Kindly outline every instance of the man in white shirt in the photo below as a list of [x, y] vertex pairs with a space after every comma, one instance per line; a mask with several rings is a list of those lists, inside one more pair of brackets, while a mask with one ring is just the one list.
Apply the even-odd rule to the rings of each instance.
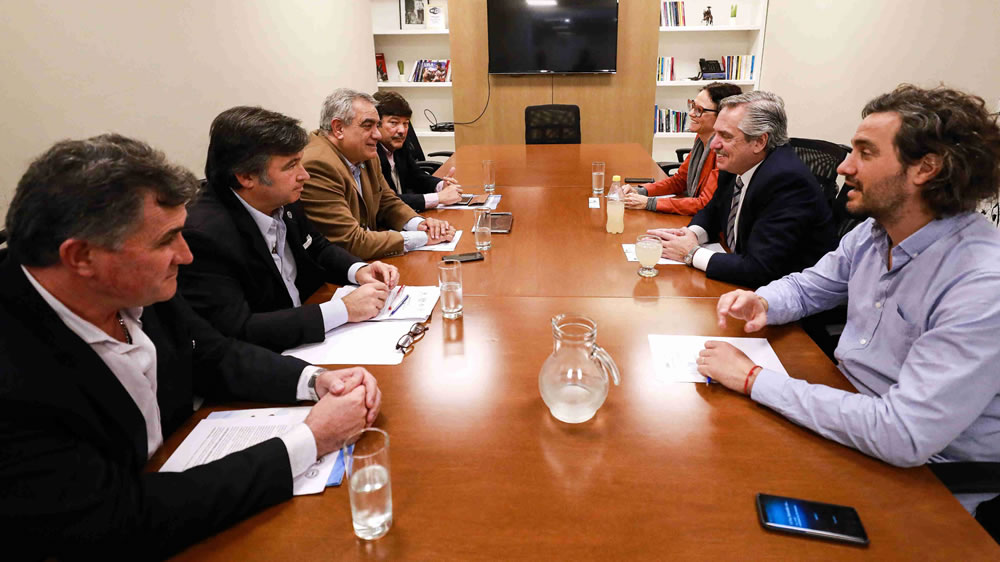
[[[181, 233], [186, 214], [185, 205], [198, 191], [194, 176], [145, 144], [114, 134], [78, 141], [61, 141], [31, 164], [20, 181], [6, 217], [9, 255], [0, 263], [0, 411], [0, 525], [5, 531], [5, 554], [12, 558], [163, 558], [251, 514], [292, 496], [292, 479], [376, 419], [382, 398], [374, 378], [362, 367], [329, 372], [219, 334], [176, 295], [178, 268], [192, 259]], [[161, 444], [191, 416], [193, 393], [216, 398], [284, 402], [319, 399], [305, 421], [282, 436], [182, 473], [144, 473], [143, 466]]]
[[[379, 262], [367, 264], [326, 239], [311, 224], [298, 202], [305, 181], [310, 177], [300, 164], [308, 136], [295, 119], [262, 108], [239, 106], [223, 112], [212, 122], [206, 168], [207, 185], [196, 203], [191, 206], [183, 234], [194, 255], [194, 261], [180, 270], [180, 289], [188, 303], [222, 333], [278, 351], [324, 340], [325, 333], [347, 322], [359, 322], [373, 318], [382, 308], [388, 293], [398, 282], [398, 268]], [[343, 299], [334, 298], [320, 304], [302, 305], [324, 283], [362, 285]]]
[[452, 240], [456, 231], [446, 221], [420, 216], [397, 196], [384, 180], [376, 149], [381, 136], [378, 128], [379, 118], [372, 96], [342, 87], [325, 99], [318, 129], [309, 134], [309, 142], [304, 151], [303, 164], [310, 177], [305, 184], [301, 200], [309, 218], [328, 239], [363, 259], [399, 255], [423, 246]]

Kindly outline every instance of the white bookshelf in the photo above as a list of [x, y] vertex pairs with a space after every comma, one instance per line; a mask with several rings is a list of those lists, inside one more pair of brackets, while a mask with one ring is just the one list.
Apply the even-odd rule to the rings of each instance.
[[[699, 73], [698, 58], [719, 60], [722, 56], [751, 54], [756, 56], [753, 80], [719, 80], [738, 85], [745, 91], [758, 90], [763, 62], [762, 56], [768, 0], [742, 0], [719, 3], [708, 0], [685, 0], [686, 26], [659, 26], [659, 18], [655, 22], [659, 27], [658, 57], [675, 57], [675, 80], [656, 82], [655, 104], [679, 111], [686, 110], [688, 99], [693, 99], [702, 86], [714, 81], [691, 79]], [[675, 148], [690, 148], [695, 135], [689, 132], [654, 133], [652, 155], [656, 161], [672, 161], [676, 159]], [[708, 27], [701, 22], [703, 10], [709, 5], [713, 6], [714, 24]], [[731, 23], [729, 16], [729, 5], [738, 4], [737, 20]], [[650, 0], [660, 7], [663, 0]], [[656, 67], [650, 70], [655, 81]]]
[[[415, 130], [425, 153], [437, 151], [455, 151], [454, 132], [430, 132], [430, 121], [424, 114], [424, 109], [429, 109], [439, 121], [454, 121], [452, 98], [452, 83], [409, 82], [408, 78], [412, 74], [415, 61], [419, 59], [450, 59], [449, 30], [413, 29], [399, 29], [399, 0], [371, 0], [373, 51], [385, 54], [389, 82], [377, 82], [378, 89], [395, 90], [405, 97], [413, 110], [411, 125]], [[404, 74], [400, 77], [396, 64], [401, 60], [404, 64]]]

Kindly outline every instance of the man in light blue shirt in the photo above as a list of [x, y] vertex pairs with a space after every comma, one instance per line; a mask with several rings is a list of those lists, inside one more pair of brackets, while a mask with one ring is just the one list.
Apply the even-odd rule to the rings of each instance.
[[[848, 321], [835, 353], [839, 368], [859, 392], [851, 393], [787, 377], [755, 366], [749, 358], [728, 344], [710, 341], [699, 357], [700, 372], [828, 438], [898, 466], [917, 466], [927, 462], [1000, 461], [1000, 284], [1000, 233], [974, 210], [981, 199], [996, 197], [1000, 179], [1000, 129], [979, 98], [941, 87], [929, 91], [905, 85], [868, 103], [852, 143], [854, 149], [838, 169], [851, 189], [846, 206], [851, 213], [871, 217], [844, 237], [836, 250], [827, 254], [813, 267], [773, 282], [755, 291], [734, 291], [719, 298], [719, 324], [725, 327], [727, 315], [746, 321], [745, 331], [753, 332], [768, 324], [782, 324], [848, 302]], [[993, 494], [959, 494], [959, 499], [970, 511]]]

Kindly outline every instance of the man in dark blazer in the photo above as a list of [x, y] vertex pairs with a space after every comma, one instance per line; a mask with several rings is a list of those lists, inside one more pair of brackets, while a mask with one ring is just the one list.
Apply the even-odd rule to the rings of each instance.
[[[0, 526], [4, 531], [4, 558], [17, 560], [46, 558], [161, 559], [250, 515], [292, 496], [292, 479], [377, 418], [381, 397], [375, 380], [362, 368], [326, 371], [219, 334], [175, 294], [178, 266], [192, 260], [182, 235], [186, 204], [198, 189], [194, 176], [145, 144], [114, 134], [78, 141], [61, 141], [31, 164], [18, 186], [7, 215], [9, 255], [0, 263], [0, 407]], [[281, 402], [320, 398], [305, 421], [286, 434], [181, 473], [147, 473], [142, 470], [150, 456], [191, 415], [193, 393], [216, 398]]]
[[402, 201], [418, 212], [441, 205], [451, 205], [461, 200], [462, 188], [454, 178], [455, 168], [451, 168], [447, 177], [437, 178], [418, 167], [416, 160], [407, 142], [412, 111], [407, 101], [397, 92], [386, 90], [373, 94], [379, 118], [379, 131], [382, 137], [379, 142], [378, 151], [382, 172], [386, 182]]
[[[715, 150], [720, 171], [718, 188], [708, 205], [695, 215], [687, 228], [651, 230], [663, 238], [663, 256], [705, 271], [709, 278], [742, 285], [757, 287], [790, 273], [800, 271], [815, 264], [819, 258], [836, 246], [832, 214], [813, 175], [787, 144], [787, 120], [781, 98], [769, 92], [756, 91], [726, 98], [721, 102], [711, 149]], [[712, 251], [700, 245], [723, 240], [730, 253]]]
[[[307, 142], [307, 133], [290, 117], [257, 107], [235, 107], [220, 114], [212, 123], [206, 167], [207, 186], [198, 201], [192, 206], [183, 233], [194, 255], [194, 262], [180, 269], [180, 289], [186, 300], [221, 333], [279, 351], [323, 340], [326, 332], [345, 323], [369, 320], [381, 310], [388, 292], [399, 279], [396, 267], [379, 262], [367, 264], [325, 238], [315, 230], [298, 203], [307, 174], [301, 164], [302, 152]], [[344, 298], [311, 305], [301, 304], [325, 283], [356, 283], [362, 286]]]

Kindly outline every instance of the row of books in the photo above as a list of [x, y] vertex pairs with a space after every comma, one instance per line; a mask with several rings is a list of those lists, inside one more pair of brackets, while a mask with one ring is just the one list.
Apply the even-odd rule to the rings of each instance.
[[685, 26], [686, 22], [684, 5], [684, 1], [663, 1], [661, 7], [661, 26]]
[[[676, 111], [668, 108], [655, 105], [654, 110], [655, 121], [654, 122], [654, 133], [668, 133], [683, 132], [687, 131], [687, 122], [688, 116], [687, 111]], [[688, 103], [693, 103], [690, 99]]]
[[421, 59], [415, 61], [413, 69], [409, 77], [410, 82], [451, 82], [451, 74], [450, 59]]
[[733, 55], [722, 57], [721, 63], [726, 74], [726, 80], [753, 80], [755, 76], [755, 55], [743, 55], [739, 56]]
[[658, 57], [656, 78], [657, 82], [675, 80], [674, 57]]

